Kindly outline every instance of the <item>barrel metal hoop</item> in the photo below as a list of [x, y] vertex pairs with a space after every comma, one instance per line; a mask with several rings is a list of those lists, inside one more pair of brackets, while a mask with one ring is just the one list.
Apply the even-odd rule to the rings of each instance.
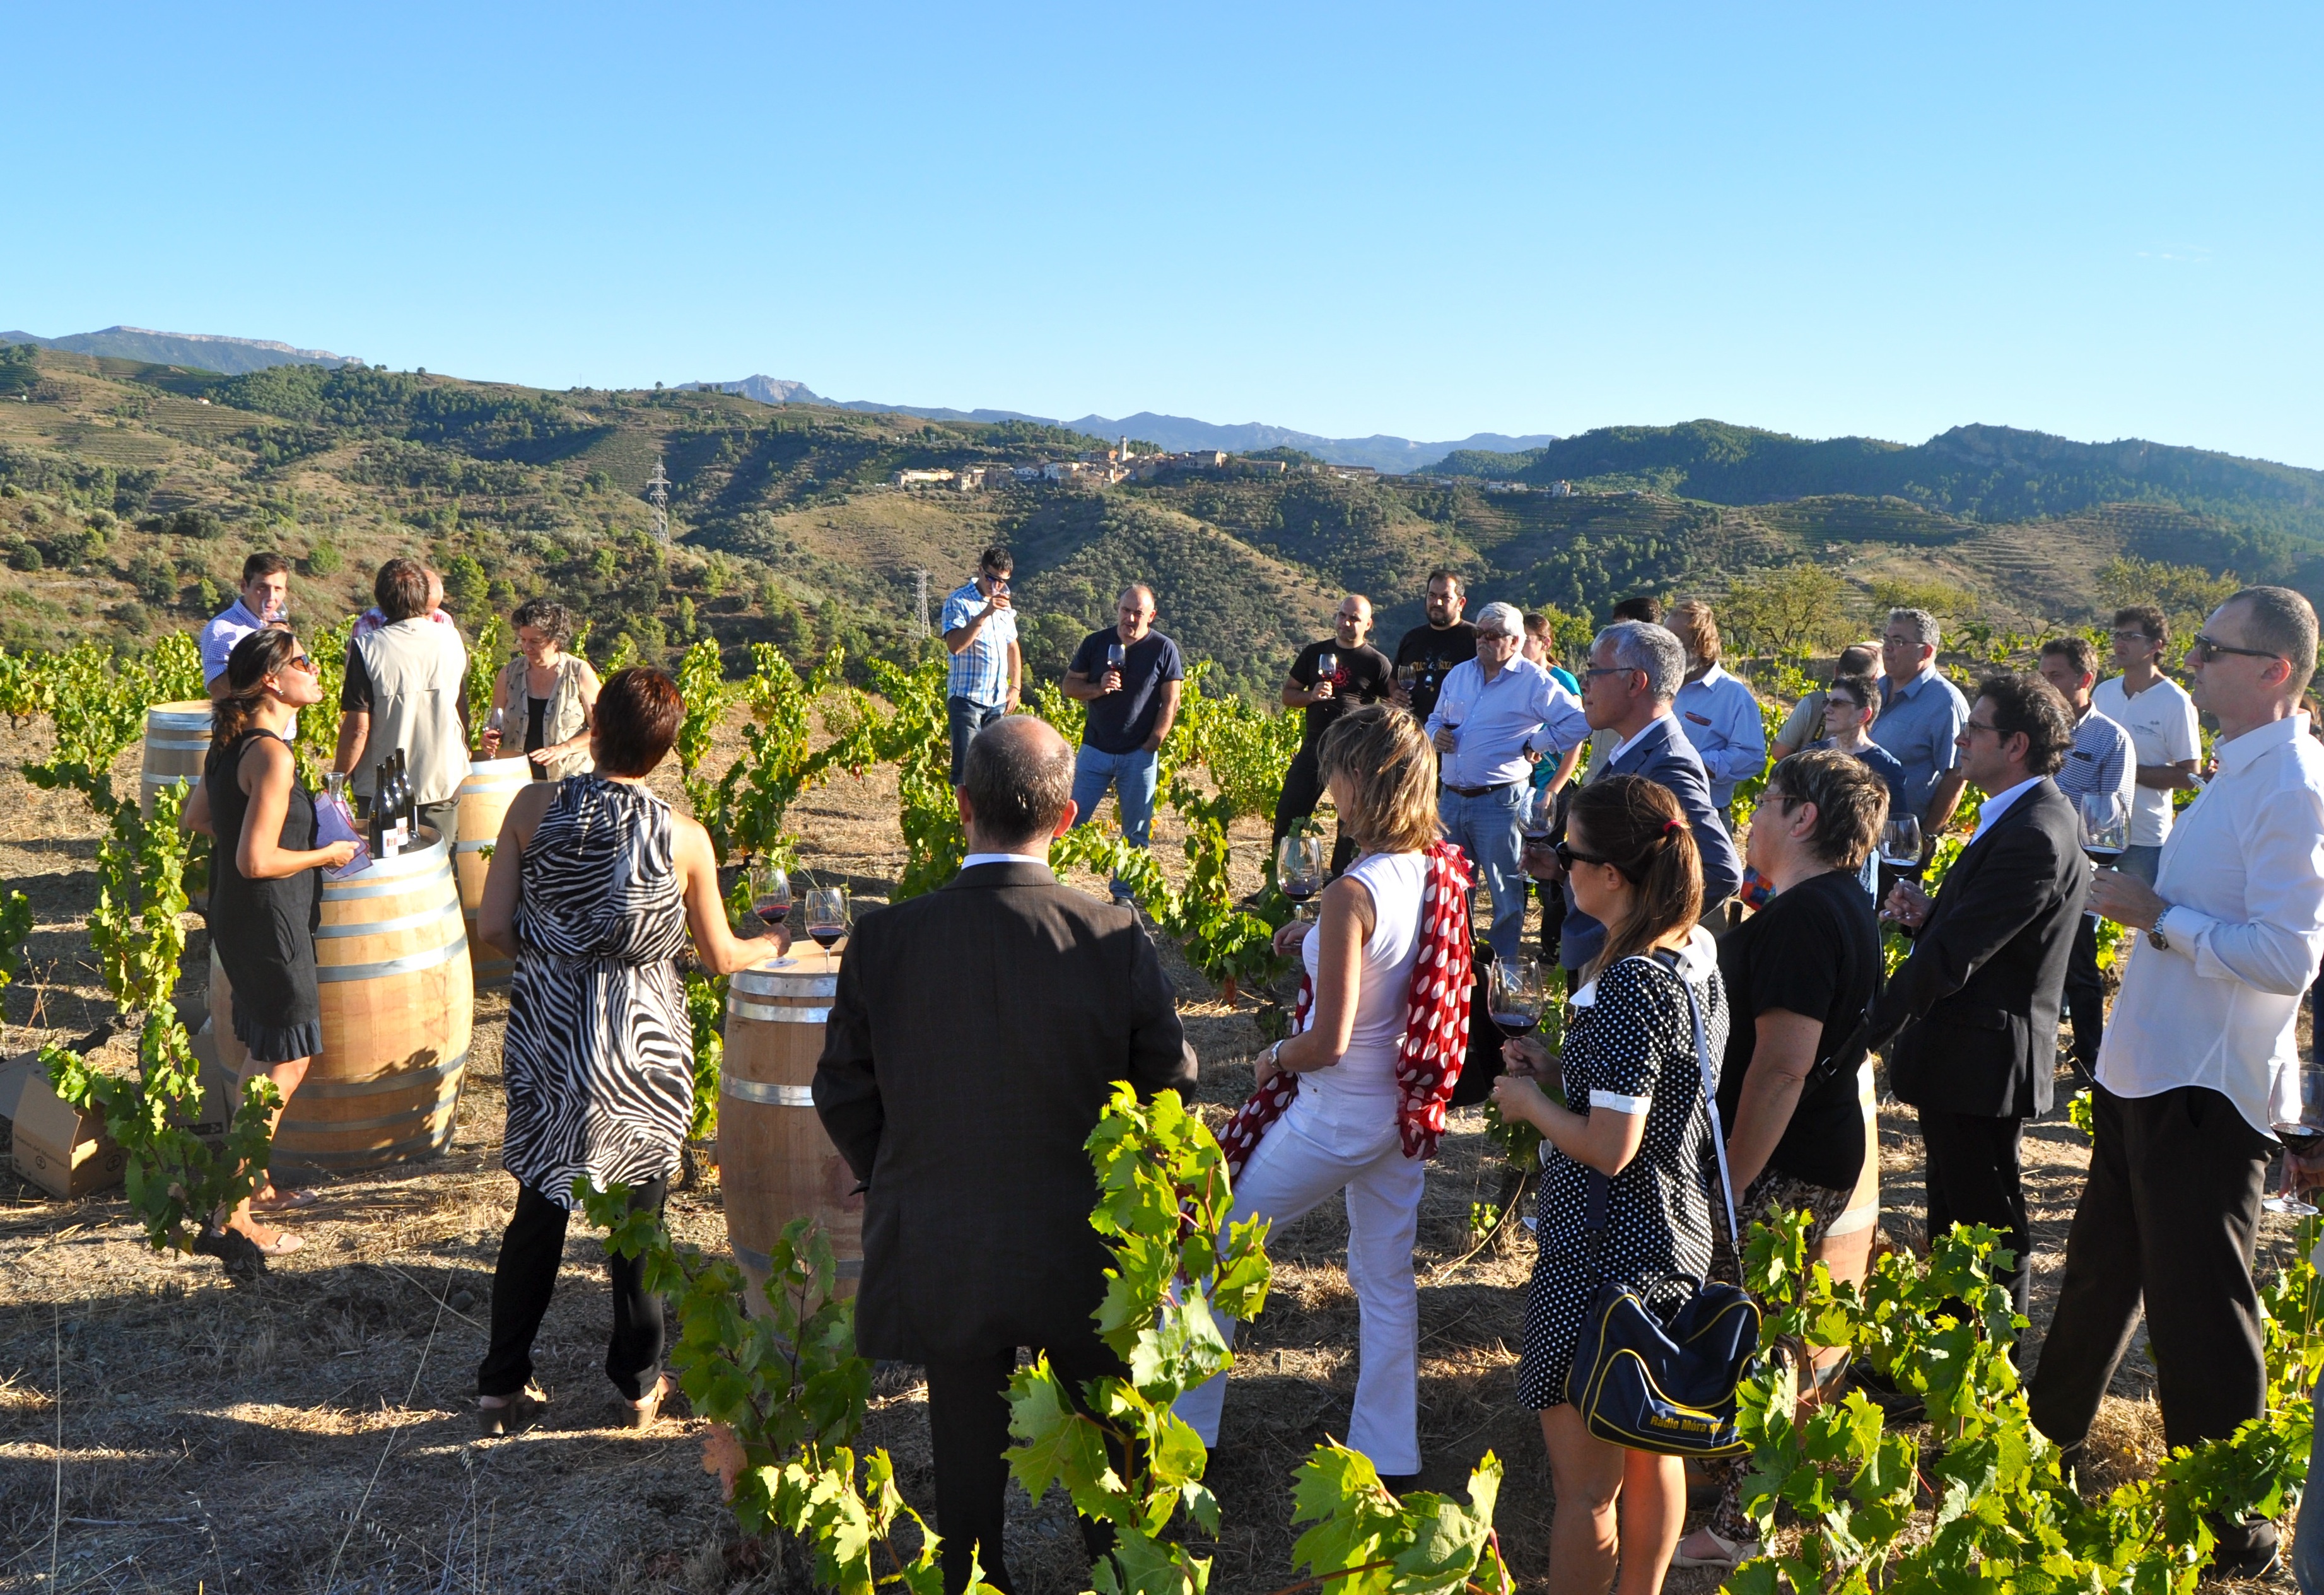
[[723, 1095], [754, 1103], [788, 1108], [813, 1108], [814, 1101], [811, 1087], [768, 1083], [738, 1077], [721, 1069], [721, 1091]]
[[466, 779], [456, 790], [456, 797], [463, 798], [484, 793], [522, 790], [524, 787], [534, 784], [530, 776], [512, 776], [486, 780], [479, 780], [473, 777]]
[[318, 967], [317, 977], [319, 982], [327, 983], [373, 980], [432, 969], [465, 954], [469, 945], [464, 930], [456, 939], [438, 948], [402, 957], [358, 965]]
[[463, 841], [455, 844], [455, 853], [465, 854], [471, 853], [495, 847], [497, 841], [491, 839], [486, 840]]
[[[454, 881], [448, 862], [436, 876], [410, 879], [392, 879], [364, 884], [325, 882], [321, 899], [327, 903], [420, 892], [438, 883]], [[352, 877], [352, 881], [363, 881], [364, 876]]]
[[786, 997], [832, 997], [835, 995], [837, 978], [835, 974], [797, 974], [779, 970], [746, 969], [730, 976], [730, 992], [739, 991], [760, 996]]
[[277, 1133], [284, 1129], [310, 1133], [365, 1132], [399, 1127], [416, 1120], [432, 1120], [439, 1113], [448, 1112], [456, 1103], [460, 1094], [460, 1083], [455, 1081], [432, 1100], [392, 1114], [364, 1120], [337, 1120], [282, 1119]]
[[440, 1082], [457, 1076], [466, 1063], [469, 1055], [465, 1051], [457, 1056], [421, 1069], [401, 1071], [359, 1081], [310, 1080], [302, 1083], [293, 1097], [343, 1098], [374, 1094]]
[[206, 735], [198, 739], [156, 738], [149, 735], [142, 745], [147, 750], [163, 750], [178, 751], [207, 751], [211, 745], [211, 739]]
[[318, 939], [351, 937], [407, 930], [434, 924], [447, 917], [461, 917], [462, 908], [456, 899], [442, 907], [395, 918], [368, 923], [350, 922], [318, 926], [313, 933]]
[[[772, 1259], [769, 1254], [747, 1248], [730, 1240], [730, 1249], [737, 1263], [747, 1270], [764, 1275], [772, 1275]], [[835, 1258], [835, 1277], [839, 1279], [860, 1280], [863, 1267], [862, 1258]]]
[[418, 846], [407, 847], [392, 858], [375, 859], [364, 874], [374, 877], [417, 877], [426, 874], [433, 868], [448, 867], [449, 850], [445, 840], [440, 836], [436, 840]]
[[783, 1008], [743, 1001], [730, 994], [727, 1009], [730, 1017], [765, 1022], [821, 1025], [827, 1022], [831, 1010], [828, 1007], [803, 1008]]

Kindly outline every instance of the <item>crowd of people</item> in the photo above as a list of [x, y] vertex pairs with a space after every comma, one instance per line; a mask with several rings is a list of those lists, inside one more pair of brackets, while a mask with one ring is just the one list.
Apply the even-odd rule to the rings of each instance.
[[[2295, 1050], [2295, 1012], [2324, 955], [2324, 756], [2302, 703], [2318, 657], [2315, 612], [2288, 588], [2246, 587], [2207, 617], [2172, 680], [2170, 622], [2150, 605], [2114, 615], [2108, 678], [2087, 637], [2045, 642], [2034, 672], [1991, 671], [1965, 692], [1938, 668], [1939, 620], [1909, 607], [1840, 657], [1771, 739], [1751, 686], [1726, 668], [1711, 606], [1625, 598], [1568, 669], [1549, 617], [1469, 597], [1457, 572], [1436, 570], [1394, 652], [1374, 645], [1372, 600], [1353, 593], [1290, 665], [1279, 697], [1305, 721], [1272, 825], [1279, 844], [1330, 798], [1338, 834], [1316, 918], [1286, 925], [1275, 945], [1303, 972], [1291, 1034], [1257, 1058], [1253, 1094], [1221, 1137], [1236, 1174], [1234, 1215], [1285, 1222], [1341, 1197], [1360, 1328], [1348, 1440], [1397, 1489], [1421, 1475], [1415, 1239], [1425, 1175], [1476, 1028], [1471, 967], [1549, 959], [1566, 973], [1563, 1045], [1507, 1039], [1491, 1097], [1544, 1139], [1517, 1399], [1537, 1412], [1556, 1489], [1551, 1586], [1652, 1595], [1671, 1565], [1731, 1569], [1757, 1552], [1732, 1464], [1691, 1481], [1676, 1458], [1613, 1444], [1586, 1424], [1570, 1385], [1596, 1287], [1618, 1279], [1652, 1311], [1673, 1312], [1714, 1278], [1739, 1283], [1738, 1229], [1773, 1207], [1806, 1213], [1812, 1253], [1842, 1280], [1863, 1278], [1880, 1217], [1871, 1055], [1919, 1119], [1927, 1235], [1963, 1222], [2000, 1232], [1999, 1276], [2023, 1311], [2037, 1264], [2021, 1167], [2024, 1122], [2053, 1107], [2062, 1022], [2098, 1123], [2091, 1170], [2065, 1248], [2056, 1315], [2028, 1373], [2034, 1422], [2075, 1458], [2144, 1307], [2171, 1444], [2223, 1437], [2261, 1409], [2264, 1364], [2251, 1258], [2278, 1133], [2324, 1126]], [[1113, 797], [1126, 841], [1150, 845], [1158, 761], [1176, 718], [1185, 664], [1141, 583], [1074, 651], [1061, 687], [1087, 711], [1079, 747], [1019, 707], [1026, 687], [1008, 549], [995, 546], [942, 607], [952, 773], [969, 853], [952, 887], [862, 917], [844, 950], [812, 1101], [865, 1194], [859, 1348], [926, 1368], [946, 1589], [964, 1586], [971, 1547], [999, 1588], [1008, 1374], [1028, 1347], [1075, 1379], [1120, 1369], [1089, 1318], [1104, 1288], [1084, 1146], [1113, 1083], [1188, 1090], [1196, 1078], [1170, 983], [1125, 883], [1103, 904], [1055, 880], [1047, 844]], [[493, 1434], [538, 1421], [530, 1350], [553, 1286], [577, 1176], [658, 1207], [678, 1161], [694, 1087], [678, 955], [729, 973], [768, 952], [729, 930], [706, 834], [647, 789], [684, 714], [671, 678], [647, 666], [597, 679], [555, 602], [526, 603], [484, 728], [465, 723], [466, 648], [423, 565], [396, 559], [347, 648], [335, 767], [361, 800], [384, 751], [401, 752], [423, 822], [448, 841], [467, 760], [521, 743], [536, 776], [496, 835], [478, 934], [517, 962], [504, 1053], [515, 1205], [496, 1271], [479, 1421]], [[288, 621], [288, 566], [253, 555], [237, 601], [202, 633], [217, 732], [187, 823], [217, 837], [211, 925], [250, 1059], [289, 1096], [321, 1046], [312, 948], [319, 869], [345, 864], [354, 844], [324, 844], [286, 743], [323, 694]], [[667, 1392], [659, 1303], [616, 1260], [608, 1371], [630, 1423], [650, 1424]], [[312, 1199], [264, 1182], [226, 1222], [270, 1252], [298, 1243], [266, 1219]], [[2214, 1523], [2219, 1572], [2252, 1572], [2279, 1553], [2272, 1523]], [[1223, 1376], [1182, 1397], [1179, 1415], [1215, 1444], [1231, 1393]], [[2098, 954], [2100, 917], [2128, 938], [2111, 1026]], [[1974, 787], [1976, 821], [1938, 883], [1929, 879], [1939, 840]], [[1873, 1375], [1830, 1354], [1800, 1370], [1803, 1397]], [[2324, 1595], [2324, 1520], [2294, 1554], [2304, 1590]], [[2324, 1186], [2323, 1151], [2285, 1158], [2289, 1184]], [[1909, 955], [1884, 978], [1881, 924], [1910, 938]], [[2215, 725], [2215, 768], [2205, 777], [2199, 710]], [[1691, 1488], [1711, 1510], [1683, 1539]], [[1745, 824], [1736, 792], [1765, 776]]]

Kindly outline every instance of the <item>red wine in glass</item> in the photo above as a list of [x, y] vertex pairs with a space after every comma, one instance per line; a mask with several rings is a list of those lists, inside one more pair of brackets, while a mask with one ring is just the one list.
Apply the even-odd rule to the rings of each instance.
[[821, 947], [828, 951], [844, 934], [844, 927], [831, 925], [817, 925], [809, 927], [809, 933], [813, 940]]
[[787, 917], [791, 906], [787, 902], [761, 902], [754, 905], [754, 912], [762, 922], [771, 927], [781, 925]]
[[1539, 1021], [1537, 1016], [1523, 1012], [1506, 1013], [1496, 1011], [1491, 1014], [1492, 1022], [1504, 1035], [1513, 1038], [1531, 1034], [1537, 1028]]

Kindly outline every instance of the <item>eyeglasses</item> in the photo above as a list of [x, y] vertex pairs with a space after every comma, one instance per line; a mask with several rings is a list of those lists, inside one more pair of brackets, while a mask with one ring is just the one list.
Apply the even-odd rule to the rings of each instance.
[[318, 669], [309, 654], [302, 653], [285, 661], [285, 667], [296, 668], [311, 673]]
[[2190, 663], [2201, 664], [2219, 656], [2235, 656], [2277, 659], [2284, 657], [2274, 650], [2236, 647], [2224, 644], [2199, 632], [2189, 648], [2186, 657]]
[[1977, 722], [1972, 718], [1963, 722], [1963, 734], [1972, 732], [1986, 732], [1998, 736], [2000, 733], [1997, 724]]
[[1601, 676], [1618, 674], [1628, 674], [1640, 668], [1634, 667], [1587, 667], [1582, 673], [1585, 678], [1594, 678]]
[[2150, 645], [2157, 645], [2159, 640], [2151, 637], [2141, 629], [2132, 628], [2112, 631], [2109, 635], [2116, 641], [2131, 641]]

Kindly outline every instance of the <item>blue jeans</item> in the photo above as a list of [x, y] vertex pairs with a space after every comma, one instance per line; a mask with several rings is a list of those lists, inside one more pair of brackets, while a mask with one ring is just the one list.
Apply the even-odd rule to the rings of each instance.
[[947, 715], [951, 751], [950, 783], [956, 788], [963, 784], [968, 745], [982, 729], [1003, 716], [1006, 705], [983, 705], [964, 696], [953, 696], [947, 697]]
[[1522, 837], [1519, 821], [1520, 784], [1514, 783], [1475, 798], [1465, 798], [1447, 787], [1439, 792], [1439, 815], [1448, 840], [1463, 849], [1475, 867], [1478, 881], [1490, 894], [1492, 917], [1489, 938], [1498, 960], [1512, 959], [1521, 949], [1526, 879], [1521, 869]]
[[2163, 849], [2161, 844], [2128, 846], [2121, 856], [2116, 866], [2124, 872], [2137, 878], [2151, 888], [2154, 885], [2159, 871], [2160, 854]]
[[1158, 753], [1142, 748], [1118, 754], [1105, 752], [1084, 744], [1076, 756], [1073, 798], [1076, 810], [1075, 828], [1091, 823], [1110, 787], [1116, 793], [1123, 837], [1130, 845], [1142, 850], [1148, 846], [1158, 779]]

